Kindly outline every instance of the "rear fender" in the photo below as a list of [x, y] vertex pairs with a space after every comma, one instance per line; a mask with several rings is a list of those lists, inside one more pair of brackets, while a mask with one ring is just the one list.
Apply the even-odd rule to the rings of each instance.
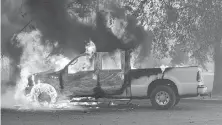
[[168, 75], [164, 75], [163, 79], [172, 81], [173, 85], [174, 83], [175, 85], [176, 86], [178, 91], [178, 95], [179, 95], [183, 94], [181, 92], [182, 90], [181, 85], [179, 81], [179, 80], [172, 76]]
[[178, 89], [178, 93], [180, 96], [185, 95], [196, 95], [197, 93], [197, 85], [198, 87], [197, 77], [198, 67], [174, 67], [176, 68], [172, 68], [164, 72], [164, 79], [168, 79], [172, 81], [177, 85]]
[[150, 96], [151, 93], [154, 88], [159, 85], [164, 85], [171, 86], [177, 95], [179, 95], [178, 84], [175, 83], [175, 79], [174, 81], [169, 79], [157, 79], [153, 81], [149, 84], [147, 91], [147, 95]]

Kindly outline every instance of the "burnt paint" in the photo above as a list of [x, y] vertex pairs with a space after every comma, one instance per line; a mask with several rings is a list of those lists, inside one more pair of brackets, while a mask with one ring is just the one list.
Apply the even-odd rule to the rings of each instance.
[[120, 89], [121, 89], [123, 84], [124, 84], [124, 72], [123, 74], [122, 70], [101, 70], [99, 73], [100, 80], [99, 80], [101, 87], [101, 88], [104, 92], [106, 94], [116, 94], [115, 92]]
[[121, 75], [125, 75], [120, 71], [122, 70], [101, 70], [99, 73], [100, 77], [100, 81], [99, 81], [101, 84], [101, 86], [107, 86], [118, 85], [122, 85], [123, 83], [123, 79], [125, 78], [121, 78]]
[[64, 85], [62, 77], [62, 73], [59, 74], [59, 79], [60, 89], [63, 90], [64, 89]]
[[164, 70], [163, 75], [163, 79], [164, 77], [164, 75], [176, 68], [178, 69], [179, 68], [188, 68], [193, 67], [198, 68], [198, 66], [188, 66], [184, 67], [168, 67]]
[[164, 71], [164, 73], [170, 72], [172, 70], [176, 68], [187, 68], [194, 67], [198, 68], [198, 66], [187, 66], [185, 67], [167, 67]]
[[161, 70], [160, 68], [151, 68], [149, 69], [134, 69], [130, 70], [129, 75], [130, 79], [137, 79], [141, 77], [146, 76], [148, 77], [152, 75], [157, 75], [163, 72]]
[[[83, 94], [81, 95], [90, 94], [94, 94], [93, 90], [96, 86], [97, 80], [95, 79], [93, 79], [94, 71], [81, 71], [73, 74], [69, 74], [65, 73], [63, 76], [63, 80], [64, 90], [65, 91], [69, 93], [73, 93], [74, 95], [78, 95]], [[85, 91], [84, 89], [85, 87]]]
[[[51, 72], [49, 73], [43, 72], [41, 73], [33, 74], [34, 76], [34, 80], [35, 84], [37, 84], [39, 79], [41, 83], [47, 83], [51, 85], [58, 91], [61, 89], [59, 78], [59, 76], [58, 72]], [[30, 82], [31, 80], [29, 81], [28, 85], [29, 84], [33, 84], [33, 81], [32, 83]], [[28, 78], [31, 79], [31, 77], [31, 76]]]

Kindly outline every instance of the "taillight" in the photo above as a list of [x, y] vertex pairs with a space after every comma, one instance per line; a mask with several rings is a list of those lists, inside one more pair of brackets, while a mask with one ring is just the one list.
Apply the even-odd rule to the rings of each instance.
[[197, 73], [197, 78], [196, 78], [198, 82], [201, 82], [202, 80], [201, 71], [199, 69]]

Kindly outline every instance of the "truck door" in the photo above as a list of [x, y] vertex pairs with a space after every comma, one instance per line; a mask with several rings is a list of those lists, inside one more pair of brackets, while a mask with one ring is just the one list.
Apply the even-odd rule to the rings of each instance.
[[105, 93], [110, 94], [114, 94], [115, 96], [115, 92], [121, 88], [124, 82], [124, 74], [121, 61], [121, 53], [119, 52], [117, 52], [112, 55], [108, 53], [104, 52], [102, 53], [100, 53], [101, 63], [99, 75], [99, 81], [102, 89]]
[[93, 89], [96, 85], [97, 81], [94, 68], [94, 58], [90, 61], [88, 57], [86, 56], [82, 56], [78, 58], [77, 58], [76, 62], [75, 60], [69, 65], [68, 66], [65, 71], [65, 74], [63, 75], [64, 89], [67, 92], [65, 93], [70, 93], [71, 95], [80, 96], [88, 95], [92, 95], [94, 94]]

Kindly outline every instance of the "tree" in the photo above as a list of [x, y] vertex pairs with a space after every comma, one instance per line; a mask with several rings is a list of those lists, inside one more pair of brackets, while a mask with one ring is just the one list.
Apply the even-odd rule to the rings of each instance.
[[[222, 79], [221, 77], [222, 73], [222, 69], [220, 64], [222, 63], [222, 36], [221, 38], [222, 32], [222, 2], [219, 0], [203, 0], [199, 1], [193, 0], [189, 0], [186, 2], [180, 2], [180, 7], [176, 11], [181, 14], [178, 14], [181, 16], [178, 16], [176, 21], [171, 24], [173, 26], [178, 27], [182, 26], [181, 30], [176, 28], [177, 31], [174, 30], [176, 37], [179, 41], [176, 42], [179, 43], [183, 45], [182, 49], [185, 51], [192, 53], [191, 57], [195, 58], [198, 62], [198, 64], [202, 65], [204, 68], [205, 62], [209, 61], [209, 56], [213, 56], [215, 65], [213, 94], [218, 94], [222, 92]], [[174, 27], [170, 27], [169, 29], [174, 29]], [[214, 50], [213, 52], [212, 54], [212, 50]]]
[[222, 65], [222, 2], [219, 0], [203, 0], [198, 4], [197, 8], [191, 9], [200, 16], [198, 17], [199, 21], [199, 25], [198, 30], [195, 34], [195, 38], [196, 40], [200, 45], [199, 49], [196, 55], [198, 58], [203, 57], [205, 53], [210, 52], [212, 52], [209, 50], [214, 49], [213, 53], [214, 65], [215, 69], [214, 72], [214, 79], [213, 94], [221, 94], [222, 92], [222, 68], [221, 63]]
[[[170, 56], [172, 57], [177, 50], [175, 45], [180, 45], [180, 50], [184, 52], [190, 54], [189, 58], [194, 58], [200, 66], [201, 65], [204, 69], [206, 61], [207, 63], [211, 57], [212, 59], [213, 57], [215, 65], [213, 94], [218, 94], [222, 92], [222, 66], [219, 65], [222, 63], [222, 2], [219, 0], [187, 0], [183, 1], [171, 0], [152, 0], [148, 1], [144, 0], [142, 1], [135, 1], [127, 3], [127, 9], [132, 13], [137, 16], [138, 21], [141, 22], [141, 25], [146, 26], [151, 29], [154, 34], [155, 38], [153, 42], [153, 51], [157, 52], [157, 57], [161, 58], [165, 57]], [[175, 44], [169, 44], [169, 40], [175, 40]]]

